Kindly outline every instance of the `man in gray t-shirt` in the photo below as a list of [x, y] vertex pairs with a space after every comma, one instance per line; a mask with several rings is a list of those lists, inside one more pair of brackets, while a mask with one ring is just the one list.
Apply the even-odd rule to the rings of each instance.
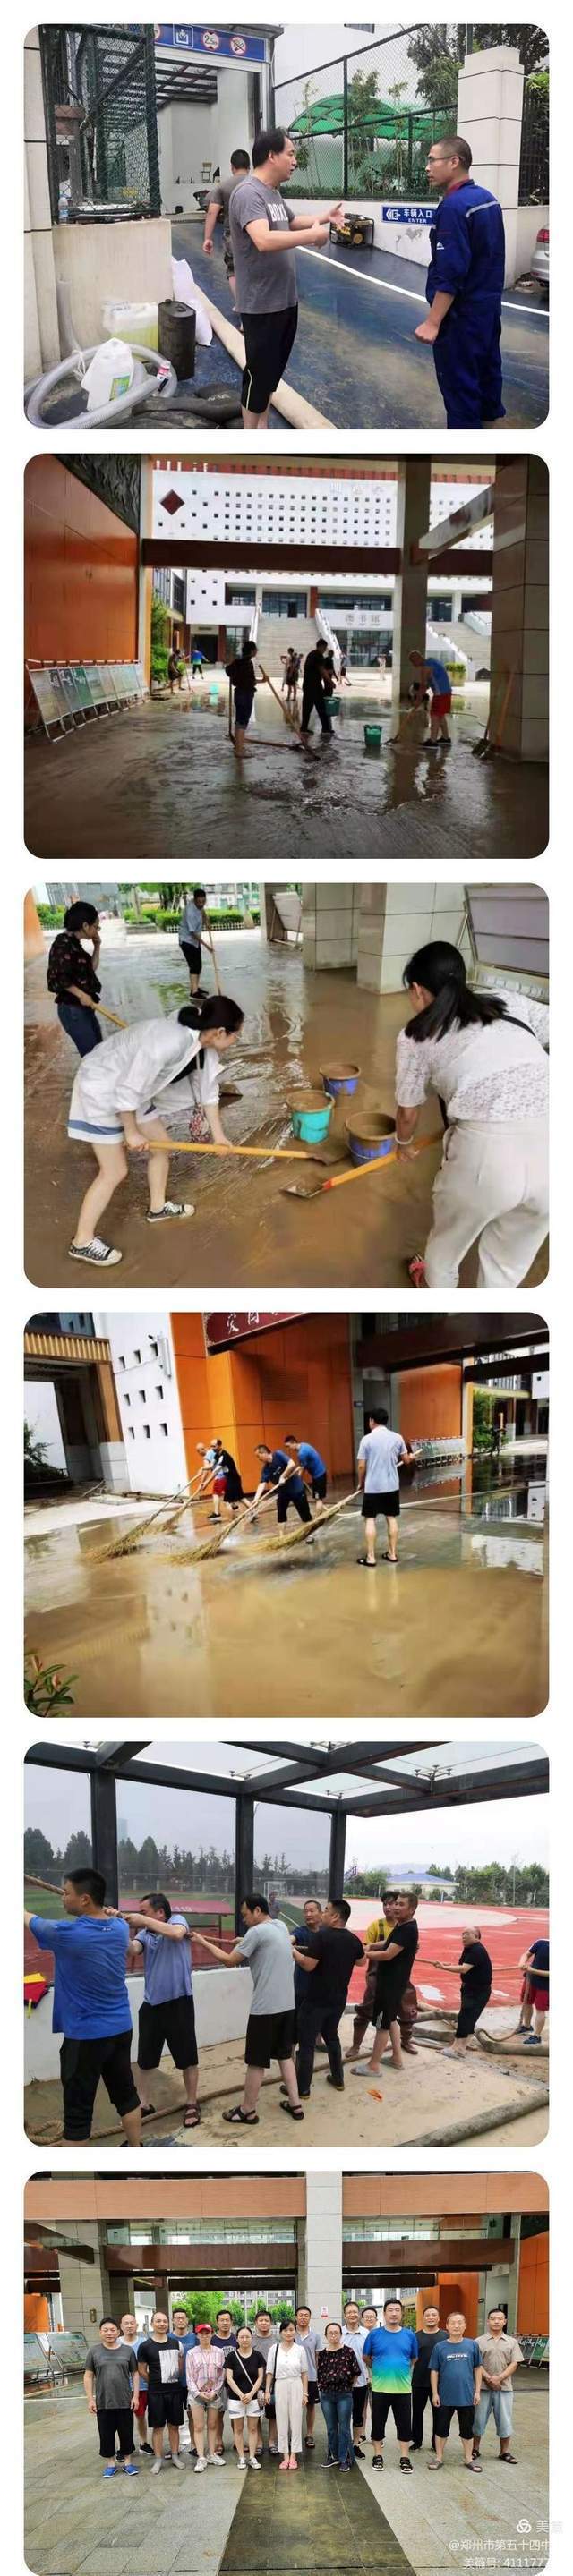
[[139, 2392], [137, 2357], [133, 2348], [121, 2340], [116, 2321], [106, 2316], [100, 2321], [99, 2340], [87, 2352], [83, 2380], [89, 2411], [97, 2416], [101, 2456], [104, 2462], [104, 2479], [116, 2474], [115, 2444], [118, 2439], [119, 2463], [128, 2474], [139, 2474], [134, 2457], [134, 2418]]
[[414, 1454], [400, 1434], [389, 1429], [387, 1411], [380, 1409], [368, 1415], [368, 1429], [360, 1444], [358, 1452], [358, 1476], [362, 1497], [362, 1516], [365, 1520], [366, 1554], [361, 1563], [372, 1566], [376, 1563], [376, 1520], [379, 1515], [385, 1515], [388, 1535], [387, 1562], [397, 1563], [398, 1516], [400, 1511], [399, 1466], [402, 1459], [413, 1459]]
[[242, 399], [244, 428], [255, 429], [267, 427], [269, 404], [284, 371], [296, 336], [298, 313], [295, 251], [299, 248], [326, 244], [330, 220], [340, 214], [340, 207], [331, 208], [322, 222], [297, 217], [280, 192], [291, 177], [296, 164], [296, 148], [281, 127], [259, 133], [253, 146], [251, 175], [234, 187], [229, 206], [229, 225], [236, 280], [236, 299], [243, 326], [246, 362], [243, 376]]
[[245, 2042], [246, 2076], [242, 2103], [222, 2113], [227, 2125], [258, 2125], [257, 2101], [265, 2068], [278, 2059], [286, 2098], [282, 2107], [298, 2120], [303, 2118], [293, 2058], [295, 2029], [294, 1968], [290, 1934], [281, 1917], [271, 1920], [268, 1903], [263, 1894], [252, 1893], [243, 1900], [240, 1910], [245, 1933], [230, 1953], [199, 1932], [195, 1938], [227, 1968], [248, 1966], [252, 1975], [253, 1991]]
[[203, 248], [208, 255], [212, 255], [214, 235], [217, 223], [221, 215], [223, 219], [223, 248], [225, 268], [228, 276], [234, 305], [236, 296], [236, 283], [234, 271], [234, 258], [231, 240], [229, 214], [230, 201], [234, 190], [250, 171], [250, 161], [248, 152], [238, 149], [231, 154], [230, 165], [230, 177], [226, 180], [217, 180], [209, 191], [206, 208]]

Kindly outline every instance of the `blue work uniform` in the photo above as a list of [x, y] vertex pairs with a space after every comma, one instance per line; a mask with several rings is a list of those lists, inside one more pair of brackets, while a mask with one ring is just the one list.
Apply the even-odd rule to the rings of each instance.
[[437, 293], [451, 294], [454, 300], [441, 325], [433, 347], [435, 367], [449, 428], [486, 427], [503, 415], [501, 348], [501, 302], [505, 272], [505, 236], [501, 207], [490, 191], [469, 179], [443, 197], [430, 230], [431, 258], [425, 286], [430, 307]]

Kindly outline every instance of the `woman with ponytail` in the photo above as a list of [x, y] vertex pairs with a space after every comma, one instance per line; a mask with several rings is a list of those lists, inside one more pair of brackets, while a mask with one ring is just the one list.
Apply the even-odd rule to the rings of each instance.
[[[67, 1134], [91, 1146], [98, 1168], [82, 1203], [69, 1256], [101, 1269], [117, 1265], [123, 1256], [100, 1237], [97, 1226], [115, 1190], [128, 1174], [128, 1152], [144, 1155], [148, 1162], [149, 1202], [147, 1221], [152, 1225], [189, 1219], [195, 1214], [193, 1204], [171, 1200], [166, 1194], [169, 1166], [169, 1127], [181, 1126], [187, 1106], [206, 1120], [215, 1145], [227, 1142], [218, 1109], [220, 1059], [235, 1042], [243, 1024], [243, 1009], [230, 997], [217, 995], [189, 1004], [164, 1018], [141, 1021], [113, 1036], [82, 1060], [72, 1091]], [[164, 1145], [165, 1152], [149, 1152], [150, 1143]]]
[[483, 991], [469, 986], [461, 950], [445, 941], [431, 941], [412, 956], [402, 977], [411, 1001], [411, 1015], [396, 1044], [397, 1155], [408, 1160], [415, 1151], [412, 1141], [420, 1110], [430, 1090], [438, 1094], [446, 1123], [443, 1161], [433, 1188], [433, 1223], [424, 1254], [408, 1265], [415, 1286], [457, 1286], [460, 1265], [473, 1243], [479, 1242], [478, 1285], [501, 1289], [522, 1284], [546, 1237], [548, 1213], [548, 1066], [544, 1050], [548, 1043], [548, 1008], [519, 994]]

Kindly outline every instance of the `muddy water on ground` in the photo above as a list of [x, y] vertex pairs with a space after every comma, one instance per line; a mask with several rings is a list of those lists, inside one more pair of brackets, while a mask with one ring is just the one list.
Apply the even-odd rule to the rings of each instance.
[[521, 1717], [540, 1713], [546, 1694], [543, 1533], [522, 1523], [517, 1531], [421, 1503], [417, 1511], [403, 1515], [400, 1568], [394, 1573], [381, 1559], [374, 1573], [355, 1562], [363, 1551], [362, 1522], [356, 1509], [344, 1515], [309, 1546], [264, 1558], [253, 1531], [231, 1540], [219, 1556], [200, 1565], [191, 1561], [192, 1534], [172, 1546], [151, 1537], [134, 1555], [97, 1564], [95, 1558], [118, 1533], [112, 1521], [28, 1543], [28, 1646], [74, 1675], [74, 1709], [81, 1715], [309, 1718], [362, 1715]]

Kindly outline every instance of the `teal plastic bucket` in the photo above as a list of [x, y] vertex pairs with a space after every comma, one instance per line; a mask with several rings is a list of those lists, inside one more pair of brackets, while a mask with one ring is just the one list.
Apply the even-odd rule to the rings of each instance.
[[339, 695], [334, 694], [330, 698], [328, 702], [330, 714], [336, 716], [340, 713], [341, 700]]
[[308, 1090], [300, 1093], [298, 1100], [295, 1095], [289, 1102], [292, 1131], [295, 1138], [302, 1142], [310, 1144], [322, 1142], [327, 1135], [334, 1104], [332, 1100], [325, 1100], [321, 1092]]
[[384, 1158], [393, 1151], [395, 1144], [395, 1127], [393, 1119], [373, 1112], [357, 1120], [355, 1128], [347, 1121], [346, 1128], [351, 1158], [356, 1165], [366, 1164]]
[[381, 725], [366, 723], [363, 728], [364, 733], [365, 748], [368, 754], [379, 755], [382, 737], [382, 729]]

